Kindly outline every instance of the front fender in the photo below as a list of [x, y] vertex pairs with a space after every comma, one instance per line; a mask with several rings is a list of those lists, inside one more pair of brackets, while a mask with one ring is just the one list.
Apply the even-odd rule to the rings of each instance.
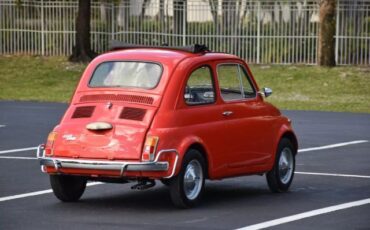
[[278, 147], [280, 140], [285, 137], [289, 138], [292, 141], [295, 148], [297, 154], [298, 146], [298, 141], [296, 136], [289, 121], [287, 119], [287, 122], [282, 124], [278, 130], [276, 137], [277, 137], [274, 142], [274, 149], [275, 151], [272, 163], [272, 166], [275, 161], [276, 155], [276, 151]]

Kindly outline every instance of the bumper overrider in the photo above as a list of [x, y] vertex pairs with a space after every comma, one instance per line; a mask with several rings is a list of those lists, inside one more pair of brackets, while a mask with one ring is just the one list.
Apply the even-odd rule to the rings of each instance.
[[39, 145], [37, 149], [37, 157], [40, 163], [42, 172], [46, 172], [44, 167], [54, 167], [57, 173], [62, 169], [78, 169], [99, 170], [119, 171], [120, 176], [124, 176], [125, 172], [145, 171], [164, 172], [169, 170], [169, 162], [165, 161], [159, 161], [162, 154], [166, 153], [170, 153], [175, 154], [174, 164], [171, 171], [170, 175], [162, 178], [170, 178], [174, 175], [176, 168], [178, 160], [179, 154], [176, 149], [170, 149], [160, 150], [157, 154], [155, 160], [150, 162], [116, 161], [85, 160], [80, 159], [68, 158], [63, 158], [51, 157], [45, 156], [44, 145]]

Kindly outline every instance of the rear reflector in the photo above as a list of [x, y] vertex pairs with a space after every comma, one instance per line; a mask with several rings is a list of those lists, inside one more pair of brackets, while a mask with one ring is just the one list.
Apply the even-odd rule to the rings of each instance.
[[91, 117], [93, 112], [95, 108], [94, 106], [83, 106], [81, 107], [77, 107], [72, 116], [72, 118], [86, 118]]
[[122, 111], [119, 117], [120, 119], [124, 119], [133, 120], [142, 121], [146, 113], [146, 111], [145, 109], [129, 107], [125, 107]]

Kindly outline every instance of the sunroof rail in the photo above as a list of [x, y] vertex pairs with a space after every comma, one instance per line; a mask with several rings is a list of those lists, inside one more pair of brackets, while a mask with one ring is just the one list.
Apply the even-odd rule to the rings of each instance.
[[155, 48], [173, 50], [177, 50], [192, 53], [201, 53], [208, 52], [210, 51], [206, 45], [201, 44], [197, 44], [186, 46], [170, 46], [166, 45], [158, 46], [140, 45], [134, 44], [130, 44], [115, 40], [114, 40], [110, 42], [110, 51], [120, 50], [125, 49], [146, 48]]

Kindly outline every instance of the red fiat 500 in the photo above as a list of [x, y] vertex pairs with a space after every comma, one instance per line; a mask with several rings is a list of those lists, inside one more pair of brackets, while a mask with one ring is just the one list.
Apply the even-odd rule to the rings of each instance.
[[90, 63], [83, 74], [70, 105], [61, 121], [49, 135], [46, 144], [40, 146], [37, 153], [43, 172], [50, 174], [51, 186], [57, 198], [66, 202], [76, 201], [81, 197], [89, 180], [108, 182], [138, 182], [131, 188], [144, 189], [154, 186], [157, 179], [168, 186], [173, 203], [179, 207], [191, 207], [200, 202], [206, 178], [212, 180], [243, 175], [266, 174], [268, 185], [273, 192], [282, 192], [287, 191], [293, 179], [298, 144], [289, 119], [281, 115], [280, 111], [263, 99], [273, 92], [267, 88], [259, 89], [246, 63], [238, 57], [227, 54], [209, 52], [205, 46], [197, 45], [182, 48], [130, 46], [116, 44], [113, 51], [99, 56]]

